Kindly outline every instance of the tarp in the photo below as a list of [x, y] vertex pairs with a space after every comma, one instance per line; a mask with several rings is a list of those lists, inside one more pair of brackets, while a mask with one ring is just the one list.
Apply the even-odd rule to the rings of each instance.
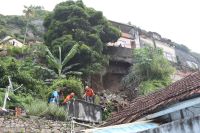
[[143, 131], [149, 129], [155, 128], [159, 126], [158, 124], [150, 122], [146, 122], [142, 121], [144, 122], [136, 122], [127, 124], [123, 124], [119, 125], [111, 126], [100, 128], [91, 129], [85, 130], [85, 133], [136, 133], [140, 131]]

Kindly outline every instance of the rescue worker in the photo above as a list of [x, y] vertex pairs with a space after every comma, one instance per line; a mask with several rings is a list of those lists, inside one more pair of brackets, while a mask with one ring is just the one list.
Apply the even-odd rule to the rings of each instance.
[[59, 89], [55, 90], [51, 93], [51, 94], [48, 100], [48, 104], [49, 103], [57, 104], [58, 106], [59, 102], [59, 96], [58, 91]]
[[94, 103], [95, 99], [95, 95], [93, 89], [87, 86], [85, 88], [85, 93], [83, 97], [85, 97], [85, 99], [87, 102]]
[[69, 105], [72, 99], [74, 98], [75, 94], [73, 92], [71, 93], [68, 95], [67, 95], [62, 104], [64, 104], [62, 105], [66, 104], [66, 109], [69, 110]]

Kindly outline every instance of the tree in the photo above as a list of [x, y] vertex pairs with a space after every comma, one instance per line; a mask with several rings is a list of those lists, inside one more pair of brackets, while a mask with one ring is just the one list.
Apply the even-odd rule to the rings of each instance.
[[103, 15], [101, 11], [95, 11], [94, 9], [86, 7], [81, 0], [75, 1], [69, 1], [63, 2], [59, 4], [55, 7], [54, 11], [47, 16], [44, 21], [44, 26], [46, 30], [44, 38], [46, 45], [53, 51], [51, 52], [56, 52], [54, 47], [60, 46], [67, 51], [75, 44], [81, 44], [80, 51], [75, 57], [75, 61], [80, 62], [83, 67], [88, 67], [96, 63], [102, 64], [103, 57], [102, 54], [103, 50], [105, 49], [108, 42], [115, 42], [120, 36], [120, 32], [115, 28], [109, 22]]
[[[29, 69], [23, 69], [28, 66], [24, 64], [27, 63], [26, 61], [22, 60], [23, 61], [17, 60], [13, 57], [9, 56], [5, 57], [0, 57], [0, 88], [6, 88], [7, 85], [8, 87], [8, 76], [10, 76], [12, 80], [13, 84], [14, 87], [19, 86], [22, 84], [24, 85], [14, 93], [24, 95], [30, 95], [42, 98], [46, 92], [47, 87], [44, 83], [44, 82], [33, 77], [32, 72], [31, 74], [32, 69], [35, 69], [32, 67], [27, 68]], [[21, 68], [22, 66], [23, 68]]]
[[170, 82], [170, 77], [173, 73], [175, 70], [168, 61], [163, 55], [163, 53], [161, 49], [157, 48], [145, 47], [147, 48], [143, 48], [134, 50], [133, 55], [134, 63], [130, 70], [129, 74], [123, 78], [123, 84], [126, 88], [130, 88], [134, 89], [138, 87], [139, 87], [140, 94], [146, 94], [159, 88], [168, 85]]
[[49, 11], [43, 9], [45, 8], [42, 6], [31, 6], [33, 5], [30, 6], [34, 13], [34, 18], [32, 19], [42, 19], [42, 20], [48, 15]]
[[26, 7], [28, 6], [24, 6], [25, 10], [24, 8], [23, 12], [25, 15], [27, 19], [26, 27], [25, 30], [23, 43], [24, 45], [26, 41], [27, 30], [28, 32], [28, 26], [30, 19], [30, 17], [34, 15], [33, 7], [32, 6]]
[[54, 77], [61, 78], [66, 76], [64, 75], [71, 74], [81, 74], [81, 72], [71, 71], [69, 70], [76, 66], [80, 64], [77, 63], [73, 64], [66, 66], [66, 65], [75, 55], [78, 52], [79, 44], [75, 44], [66, 56], [65, 56], [63, 60], [62, 59], [61, 47], [60, 46], [58, 47], [59, 51], [59, 58], [55, 57], [50, 50], [46, 47], [47, 56], [46, 54], [46, 56], [49, 62], [49, 64], [51, 68], [50, 68], [39, 66], [39, 68], [46, 70], [51, 73]]

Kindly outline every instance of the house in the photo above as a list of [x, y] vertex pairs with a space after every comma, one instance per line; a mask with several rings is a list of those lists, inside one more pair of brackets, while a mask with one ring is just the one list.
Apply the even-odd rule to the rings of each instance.
[[[121, 37], [115, 42], [111, 42], [107, 44], [108, 48], [104, 49], [104, 53], [108, 54], [110, 56], [109, 61], [109, 65], [99, 74], [92, 75], [90, 80], [89, 83], [94, 89], [95, 87], [95, 91], [100, 91], [106, 89], [111, 90], [115, 92], [119, 92], [123, 89], [121, 85], [121, 81], [124, 76], [128, 74], [128, 71], [130, 67], [134, 61], [132, 54], [133, 49], [136, 49], [141, 48], [146, 46], [162, 48], [164, 56], [173, 65], [180, 71], [181, 71], [183, 67], [179, 67], [180, 61], [182, 66], [186, 66], [189, 68], [197, 68], [197, 62], [194, 58], [187, 56], [184, 55], [186, 54], [181, 54], [177, 51], [175, 47], [175, 43], [168, 39], [162, 37], [158, 33], [154, 32], [148, 32], [139, 28], [135, 26], [112, 21], [109, 22], [115, 27], [119, 29], [121, 33]], [[173, 81], [177, 81], [177, 79], [181, 79], [184, 74], [176, 74], [172, 76], [174, 77]], [[184, 73], [188, 73], [192, 70], [189, 70]]]
[[122, 35], [115, 44], [117, 44], [114, 46], [119, 46], [119, 44], [122, 44], [122, 47], [130, 48], [134, 49], [135, 48], [139, 48], [147, 46], [156, 47], [161, 48], [162, 49], [164, 53], [164, 57], [171, 62], [177, 63], [175, 49], [174, 43], [170, 40], [165, 38], [160, 37], [162, 36], [155, 32], [148, 32], [139, 28], [135, 26], [130, 25], [117, 22], [111, 21], [109, 22], [111, 22], [113, 26], [117, 27], [121, 31]]
[[[109, 119], [107, 121], [103, 126], [110, 126], [131, 123], [137, 121], [137, 122], [142, 121], [150, 121], [159, 124], [159, 127], [165, 129], [165, 132], [158, 129], [153, 132], [158, 133], [164, 133], [176, 129], [176, 133], [182, 133], [184, 129], [187, 132], [199, 133], [200, 129], [200, 75], [200, 71], [193, 73], [182, 79], [178, 81], [173, 83], [164, 89], [159, 90], [155, 92], [145, 96], [141, 96], [131, 101], [130, 105], [122, 110], [118, 112]], [[176, 128], [183, 126], [179, 130]], [[190, 127], [195, 128], [190, 130]], [[150, 132], [144, 132], [146, 133], [151, 133]]]
[[[176, 48], [175, 46], [180, 44], [178, 44], [176, 43], [171, 41], [170, 39], [164, 38], [159, 34], [155, 32], [151, 32], [151, 31], [148, 32], [135, 26], [121, 23], [113, 21], [109, 21], [113, 24], [112, 25], [121, 30], [122, 36], [117, 40], [119, 41], [115, 42], [113, 46], [119, 47], [120, 46], [132, 49], [136, 48], [140, 48], [148, 46], [153, 47], [161, 48], [163, 51], [164, 57], [173, 64], [177, 67], [177, 69], [183, 70], [183, 69], [188, 71], [195, 70], [199, 69], [200, 63], [197, 59], [188, 53], [187, 53]], [[113, 43], [109, 44], [109, 46], [112, 46]], [[121, 45], [118, 44], [123, 44]], [[127, 40], [128, 38], [128, 42]]]
[[5, 38], [0, 41], [0, 44], [10, 44], [17, 47], [21, 47], [25, 45], [24, 44], [10, 36], [6, 36]]
[[118, 42], [111, 42], [106, 45], [111, 46], [120, 47], [129, 48], [131, 49], [132, 47], [132, 49], [136, 48], [135, 44], [134, 43], [134, 39], [132, 35], [127, 33], [121, 32], [121, 37], [116, 41]]

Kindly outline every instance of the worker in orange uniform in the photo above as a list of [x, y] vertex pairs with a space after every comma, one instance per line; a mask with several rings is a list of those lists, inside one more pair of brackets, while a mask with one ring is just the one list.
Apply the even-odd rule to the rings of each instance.
[[92, 103], [94, 103], [95, 97], [95, 95], [93, 89], [87, 86], [85, 88], [85, 92], [84, 96], [86, 101]]
[[67, 95], [62, 104], [66, 104], [66, 109], [69, 110], [69, 105], [71, 100], [74, 98], [75, 94], [73, 92], [71, 93], [68, 95]]

